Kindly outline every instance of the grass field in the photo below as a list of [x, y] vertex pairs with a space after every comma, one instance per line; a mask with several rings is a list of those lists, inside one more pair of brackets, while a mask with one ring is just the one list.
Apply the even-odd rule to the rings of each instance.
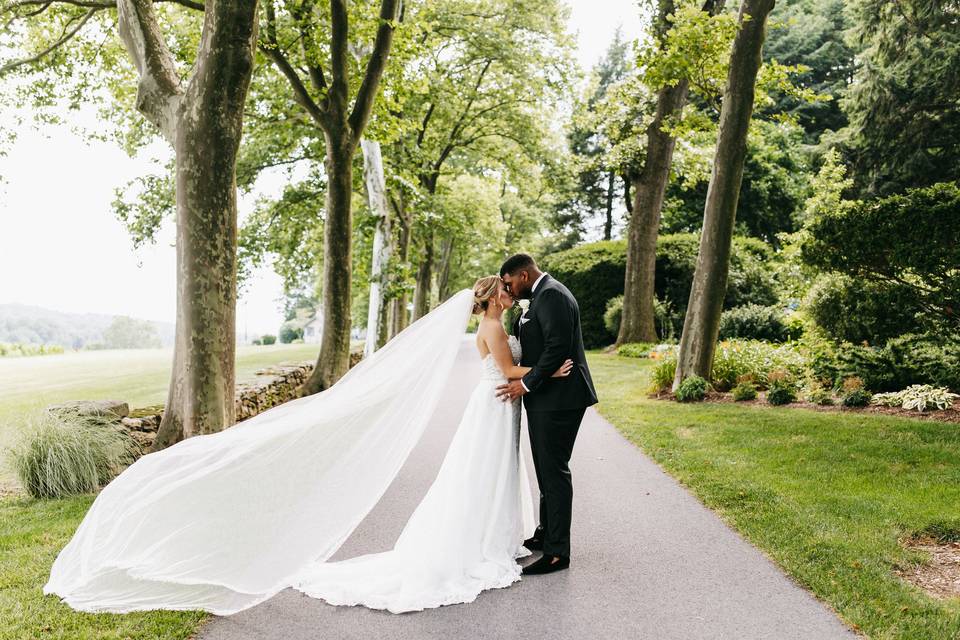
[[850, 413], [825, 413], [799, 409], [727, 404], [683, 404], [647, 398], [651, 361], [592, 353], [590, 363], [601, 399], [600, 412], [628, 437], [800, 583], [834, 608], [846, 621], [873, 639], [944, 640], [960, 638], [960, 600], [938, 601], [898, 579], [894, 569], [923, 559], [899, 545], [900, 538], [933, 528], [960, 536], [960, 428], [953, 424]]
[[[12, 486], [13, 480], [6, 461], [5, 451], [14, 441], [27, 415], [55, 403], [73, 400], [117, 399], [128, 402], [132, 408], [165, 402], [173, 351], [166, 349], [128, 350], [85, 351], [63, 354], [0, 359], [0, 489]], [[242, 346], [237, 349], [236, 374], [238, 382], [251, 377], [257, 369], [288, 360], [314, 360], [318, 354], [319, 345], [310, 344], [278, 345], [266, 346]]]

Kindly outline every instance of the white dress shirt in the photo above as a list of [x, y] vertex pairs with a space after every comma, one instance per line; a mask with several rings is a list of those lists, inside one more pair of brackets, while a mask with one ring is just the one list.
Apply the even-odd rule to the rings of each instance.
[[[534, 283], [531, 288], [531, 296], [534, 292], [539, 284], [548, 273], [545, 272], [540, 275]], [[526, 392], [530, 392], [529, 390], [523, 382], [521, 377], [520, 381], [522, 385]], [[521, 331], [522, 329], [522, 322], [521, 324]]]

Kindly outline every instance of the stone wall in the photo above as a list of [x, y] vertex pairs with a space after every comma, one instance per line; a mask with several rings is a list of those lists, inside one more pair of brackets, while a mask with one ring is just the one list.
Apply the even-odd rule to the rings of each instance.
[[[237, 423], [295, 398], [298, 389], [312, 372], [314, 365], [313, 360], [299, 362], [283, 363], [256, 371], [253, 380], [236, 384], [236, 417]], [[141, 408], [131, 411], [126, 403], [121, 401], [103, 400], [99, 401], [76, 401], [48, 407], [53, 411], [70, 411], [89, 416], [97, 416], [119, 424], [125, 429], [145, 453], [152, 446], [162, 417], [162, 405]], [[362, 359], [362, 352], [351, 351], [350, 366], [354, 366]]]

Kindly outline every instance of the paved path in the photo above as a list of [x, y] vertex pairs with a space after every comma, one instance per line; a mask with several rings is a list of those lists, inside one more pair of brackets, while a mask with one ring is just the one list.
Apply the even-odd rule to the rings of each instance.
[[[529, 577], [507, 589], [483, 592], [474, 603], [399, 615], [353, 607], [335, 607], [288, 589], [265, 603], [229, 617], [215, 618], [199, 633], [202, 640], [436, 639], [451, 640], [521, 639], [586, 640], [610, 638], [767, 640], [856, 638], [831, 611], [785, 577], [765, 556], [738, 536], [591, 409], [582, 426], [571, 463], [575, 485], [572, 563], [570, 570], [551, 575]], [[434, 477], [470, 391], [469, 381], [479, 376], [479, 361], [470, 342], [464, 341], [445, 400], [416, 450], [379, 504], [333, 559], [389, 549]]]

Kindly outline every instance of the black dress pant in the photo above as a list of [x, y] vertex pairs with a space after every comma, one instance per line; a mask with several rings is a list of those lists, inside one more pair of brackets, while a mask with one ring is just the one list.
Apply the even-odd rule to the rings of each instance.
[[528, 425], [535, 471], [540, 490], [540, 524], [537, 537], [543, 536], [543, 554], [569, 557], [573, 488], [569, 464], [575, 440], [586, 409], [581, 409], [527, 412]]

